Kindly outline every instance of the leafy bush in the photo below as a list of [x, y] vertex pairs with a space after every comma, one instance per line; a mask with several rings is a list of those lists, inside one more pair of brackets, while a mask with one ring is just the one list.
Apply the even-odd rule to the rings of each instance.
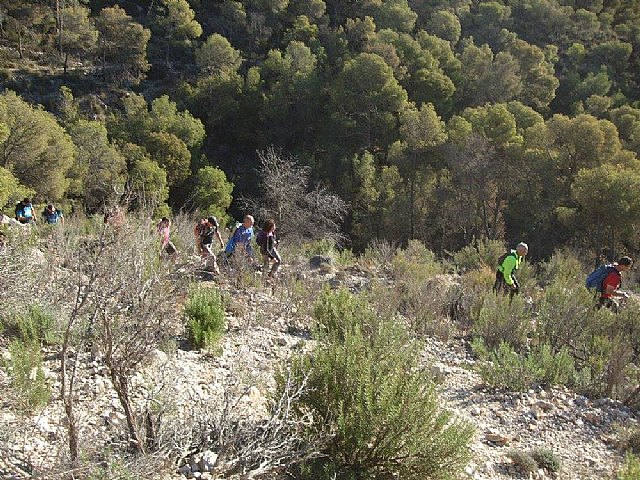
[[36, 342], [25, 342], [16, 339], [11, 342], [9, 346], [10, 359], [8, 361], [7, 369], [10, 377], [12, 386], [16, 393], [18, 401], [22, 408], [30, 411], [35, 409], [48, 403], [51, 395], [50, 387], [46, 381], [42, 367], [42, 355], [40, 347]]
[[535, 471], [538, 469], [538, 465], [536, 461], [531, 454], [525, 451], [519, 450], [512, 450], [507, 453], [507, 455], [512, 461], [515, 466], [523, 473], [527, 474]]
[[192, 293], [184, 307], [184, 311], [187, 317], [187, 330], [190, 342], [197, 348], [212, 348], [216, 346], [222, 337], [225, 327], [225, 312], [221, 295], [218, 290], [212, 289], [201, 289]]
[[[311, 412], [314, 420], [309, 427], [309, 434], [316, 435], [327, 430], [335, 435], [326, 450], [326, 461], [306, 466], [307, 478], [351, 478], [352, 474], [360, 478], [382, 478], [393, 475], [404, 479], [449, 478], [464, 465], [468, 457], [467, 446], [472, 433], [471, 428], [440, 408], [435, 390], [428, 373], [418, 368], [419, 345], [410, 343], [406, 331], [396, 322], [376, 317], [361, 299], [343, 291], [335, 293], [324, 292], [315, 310], [316, 321], [325, 327], [324, 342], [315, 352], [293, 361], [292, 374], [295, 383], [300, 384], [306, 380], [308, 387], [297, 405], [298, 413]], [[286, 388], [280, 378], [279, 389]]]
[[55, 330], [55, 324], [53, 316], [47, 312], [39, 305], [33, 305], [28, 307], [28, 311], [17, 315], [15, 321], [20, 337], [25, 342], [29, 342], [42, 343], [50, 345], [57, 343], [59, 340], [59, 334]]
[[473, 322], [472, 331], [473, 335], [482, 337], [485, 343], [491, 348], [497, 347], [500, 343], [504, 342], [519, 350], [526, 344], [527, 336], [531, 329], [532, 322], [530, 308], [521, 296], [514, 296], [512, 301], [506, 295], [497, 295], [489, 291], [478, 296], [477, 302], [471, 314]]
[[423, 281], [443, 272], [443, 267], [436, 258], [435, 254], [419, 241], [415, 240], [411, 240], [406, 249], [398, 251], [392, 261], [392, 268], [394, 276], [398, 282], [410, 283]]
[[512, 391], [523, 391], [527, 390], [537, 377], [536, 367], [533, 362], [515, 352], [506, 342], [502, 342], [497, 349], [489, 349], [480, 338], [476, 338], [472, 344], [472, 348], [475, 354], [479, 356], [480, 361], [477, 367], [480, 374], [484, 382], [491, 388], [506, 388]]
[[637, 480], [640, 476], [640, 459], [631, 453], [627, 453], [625, 457], [625, 462], [623, 466], [620, 470], [617, 475], [617, 480]]
[[500, 256], [506, 252], [506, 247], [502, 241], [486, 239], [482, 238], [473, 245], [469, 245], [454, 253], [453, 256], [453, 261], [457, 268], [464, 272], [481, 268], [486, 266], [495, 273], [497, 266], [497, 262]]
[[555, 348], [565, 345], [573, 345], [577, 348], [579, 344], [584, 342], [594, 331], [598, 331], [602, 322], [602, 314], [594, 309], [595, 301], [592, 294], [580, 284], [573, 284], [558, 280], [553, 282], [546, 287], [537, 308], [536, 335], [540, 343], [548, 343]]
[[559, 282], [565, 286], [576, 285], [583, 285], [587, 276], [581, 262], [573, 252], [567, 249], [563, 249], [555, 251], [551, 258], [546, 262], [541, 265], [540, 283], [544, 286], [548, 285], [554, 282]]
[[636, 429], [630, 434], [627, 441], [627, 445], [631, 452], [635, 454], [640, 454], [640, 429]]
[[525, 391], [534, 383], [560, 384], [565, 385], [572, 384], [576, 375], [573, 359], [564, 348], [558, 352], [554, 353], [549, 345], [543, 345], [535, 348], [526, 354], [520, 354], [516, 352], [505, 342], [501, 343], [497, 349], [488, 349], [482, 339], [476, 337], [472, 344], [473, 351], [478, 356], [480, 361], [478, 369], [483, 380], [488, 386], [495, 388], [504, 387], [513, 391]]
[[531, 456], [536, 462], [539, 467], [544, 469], [550, 472], [558, 472], [561, 467], [561, 460], [559, 456], [549, 449], [545, 448], [538, 448], [531, 451]]

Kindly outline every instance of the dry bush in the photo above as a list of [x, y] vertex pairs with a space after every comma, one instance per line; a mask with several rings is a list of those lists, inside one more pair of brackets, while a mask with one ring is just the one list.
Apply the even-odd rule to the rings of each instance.
[[295, 160], [272, 147], [258, 152], [260, 187], [261, 194], [259, 198], [245, 198], [241, 199], [246, 211], [253, 213], [259, 221], [269, 218], [275, 218], [279, 233], [291, 244], [295, 244], [324, 239], [338, 244], [343, 238], [341, 232], [340, 223], [346, 212], [347, 205], [340, 197], [329, 192], [321, 186], [312, 186], [310, 180], [310, 168], [298, 164]]

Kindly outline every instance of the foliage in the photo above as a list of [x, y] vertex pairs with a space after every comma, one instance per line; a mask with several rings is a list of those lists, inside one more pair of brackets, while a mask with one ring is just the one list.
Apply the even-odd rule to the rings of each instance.
[[20, 183], [16, 177], [8, 170], [0, 166], [0, 210], [4, 207], [12, 206], [22, 199], [31, 196], [34, 192], [22, 185]]
[[9, 134], [2, 145], [1, 165], [10, 171], [21, 184], [35, 191], [37, 196], [43, 200], [56, 201], [63, 197], [67, 189], [66, 175], [73, 162], [77, 150], [69, 136], [52, 115], [41, 108], [32, 107], [14, 92], [8, 91], [0, 95], [0, 104], [6, 108], [6, 124], [9, 129]]
[[537, 448], [532, 451], [531, 455], [537, 463], [539, 467], [551, 472], [558, 473], [561, 467], [561, 461], [560, 457], [551, 450], [546, 448]]
[[472, 313], [473, 328], [472, 333], [483, 338], [487, 345], [492, 348], [504, 343], [518, 349], [526, 345], [527, 334], [532, 330], [532, 317], [530, 308], [521, 296], [514, 296], [512, 301], [508, 295], [497, 295], [489, 290], [478, 295], [476, 304]]
[[59, 342], [59, 334], [56, 330], [55, 320], [51, 313], [45, 310], [42, 306], [37, 305], [33, 305], [28, 307], [25, 312], [16, 314], [15, 323], [21, 340], [26, 343], [46, 344], [49, 345]]
[[210, 289], [202, 289], [191, 293], [187, 302], [184, 307], [184, 311], [187, 318], [187, 329], [189, 338], [193, 346], [197, 348], [204, 348], [215, 349], [223, 335], [225, 326], [225, 312], [221, 296], [218, 290]]
[[618, 472], [616, 479], [619, 480], [633, 480], [637, 479], [640, 475], [640, 459], [631, 453], [627, 453], [625, 456], [625, 460], [624, 464]]
[[534, 383], [569, 385], [573, 383], [577, 374], [574, 365], [574, 360], [565, 348], [554, 353], [548, 345], [542, 345], [525, 354], [520, 354], [513, 350], [506, 342], [502, 342], [497, 348], [489, 350], [481, 338], [476, 337], [472, 344], [473, 351], [480, 359], [479, 370], [484, 382], [492, 388], [506, 388], [512, 391], [526, 391]]
[[522, 473], [527, 474], [537, 471], [538, 465], [536, 461], [531, 454], [525, 451], [519, 450], [512, 450], [507, 453], [507, 456], [511, 459], [513, 463], [516, 467]]
[[473, 245], [466, 246], [453, 254], [453, 261], [456, 266], [464, 272], [472, 269], [476, 269], [486, 265], [494, 271], [497, 267], [497, 261], [506, 251], [505, 245], [501, 241], [482, 238]]
[[[120, 6], [97, 0], [55, 2], [4, 0], [1, 30], [6, 47], [0, 56], [4, 84], [29, 106], [16, 104], [7, 93], [0, 102], [1, 166], [40, 201], [68, 201], [92, 213], [101, 208], [110, 189], [131, 188], [132, 209], [191, 207], [189, 195], [201, 168], [218, 168], [234, 186], [231, 216], [264, 201], [266, 186], [256, 187], [256, 171], [264, 171], [260, 154], [272, 145], [304, 169], [304, 193], [321, 192], [350, 207], [321, 210], [334, 220], [319, 227], [360, 253], [375, 238], [403, 244], [416, 239], [440, 256], [457, 251], [459, 264], [476, 262], [460, 250], [479, 241], [528, 241], [533, 259], [548, 259], [557, 248], [578, 247], [585, 257], [636, 255], [639, 180], [636, 156], [640, 151], [640, 93], [635, 74], [639, 66], [638, 15], [630, 2], [574, 2], [544, 1], [453, 3], [406, 0], [343, 2], [332, 0], [269, 0], [205, 2], [181, 0], [130, 1]], [[76, 96], [72, 116], [55, 97], [61, 85]], [[23, 189], [1, 173], [0, 200]], [[124, 143], [142, 148], [147, 158], [130, 161]], [[60, 115], [57, 122], [36, 105]], [[326, 206], [324, 195], [308, 200]], [[95, 178], [85, 172], [96, 166]], [[285, 233], [284, 216], [277, 218]]]
[[205, 215], [215, 215], [221, 223], [225, 224], [225, 212], [230, 205], [232, 200], [231, 193], [233, 189], [233, 184], [227, 181], [226, 176], [222, 170], [210, 166], [206, 166], [199, 170], [195, 176], [195, 187], [193, 191], [193, 200], [195, 207]]
[[[297, 412], [311, 411], [313, 422], [308, 428], [313, 432], [328, 431], [334, 435], [326, 452], [326, 461], [309, 466], [309, 476], [315, 478], [332, 473], [343, 479], [355, 474], [370, 477], [398, 474], [403, 478], [446, 478], [456, 472], [466, 461], [466, 445], [470, 438], [471, 428], [439, 408], [435, 391], [427, 373], [417, 368], [418, 345], [410, 343], [405, 331], [396, 322], [378, 317], [362, 304], [363, 300], [341, 291], [334, 294], [325, 291], [317, 306], [313, 317], [326, 328], [321, 338], [325, 340], [314, 353], [294, 361], [292, 377], [299, 383], [306, 380], [309, 390], [302, 398]], [[420, 423], [413, 420], [417, 416], [421, 418]]]
[[25, 410], [32, 411], [41, 407], [47, 404], [51, 396], [51, 389], [46, 380], [42, 366], [42, 352], [38, 343], [31, 341], [24, 341], [16, 339], [9, 344], [9, 350], [10, 358], [7, 363], [7, 369], [11, 379], [12, 387], [16, 392], [19, 403]]

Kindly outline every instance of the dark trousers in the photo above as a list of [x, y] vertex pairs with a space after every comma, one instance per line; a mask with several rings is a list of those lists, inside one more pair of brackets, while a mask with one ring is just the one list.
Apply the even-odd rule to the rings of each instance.
[[511, 276], [513, 282], [513, 286], [508, 285], [505, 280], [502, 272], [496, 270], [496, 279], [492, 290], [496, 293], [509, 293], [510, 299], [512, 299], [514, 295], [519, 294], [519, 285], [514, 275]]

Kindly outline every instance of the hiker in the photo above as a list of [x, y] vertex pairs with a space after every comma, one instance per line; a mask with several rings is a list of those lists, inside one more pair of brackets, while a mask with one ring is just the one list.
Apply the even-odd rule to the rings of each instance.
[[242, 249], [245, 254], [253, 261], [253, 253], [251, 244], [251, 240], [253, 233], [254, 218], [250, 215], [244, 215], [243, 223], [236, 228], [226, 245], [225, 252], [229, 257], [234, 254], [238, 248]]
[[256, 239], [257, 244], [260, 246], [260, 252], [263, 257], [263, 272], [267, 272], [267, 278], [274, 278], [281, 263], [281, 258], [276, 248], [278, 242], [275, 235], [276, 226], [274, 219], [268, 219], [265, 223], [261, 231], [257, 234]]
[[598, 300], [597, 308], [599, 309], [603, 307], [616, 309], [617, 305], [614, 298], [629, 298], [629, 293], [620, 290], [622, 279], [621, 273], [630, 270], [633, 264], [633, 260], [627, 256], [623, 256], [615, 263], [601, 266], [590, 274], [587, 278], [586, 284], [587, 288], [595, 288], [596, 292], [600, 293]]
[[125, 220], [125, 214], [120, 205], [115, 205], [105, 212], [104, 219], [104, 224], [109, 225], [113, 227], [114, 231], [118, 231], [124, 226]]
[[33, 222], [35, 223], [37, 220], [33, 206], [29, 198], [25, 198], [15, 206], [15, 219], [22, 224], [27, 224]]
[[177, 250], [174, 244], [170, 240], [170, 231], [171, 221], [167, 217], [163, 217], [157, 226], [157, 231], [160, 237], [161, 241], [161, 253], [166, 253], [171, 259], [175, 260], [177, 254]]
[[64, 219], [63, 212], [55, 208], [53, 204], [48, 204], [43, 211], [42, 216], [44, 220], [47, 224], [55, 224], [59, 223], [64, 224]]
[[202, 258], [206, 259], [208, 268], [212, 269], [217, 274], [219, 274], [219, 269], [216, 261], [216, 257], [212, 249], [212, 244], [215, 235], [220, 243], [221, 248], [224, 248], [224, 244], [219, 229], [219, 224], [217, 218], [213, 216], [209, 216], [208, 218], [202, 220], [195, 226], [198, 233], [197, 248], [198, 246]]
[[515, 276], [515, 272], [520, 266], [528, 252], [528, 245], [522, 242], [517, 245], [516, 250], [511, 250], [500, 257], [498, 261], [498, 267], [496, 273], [496, 278], [493, 289], [495, 293], [500, 292], [509, 293], [511, 300], [515, 294], [519, 293], [520, 286]]

